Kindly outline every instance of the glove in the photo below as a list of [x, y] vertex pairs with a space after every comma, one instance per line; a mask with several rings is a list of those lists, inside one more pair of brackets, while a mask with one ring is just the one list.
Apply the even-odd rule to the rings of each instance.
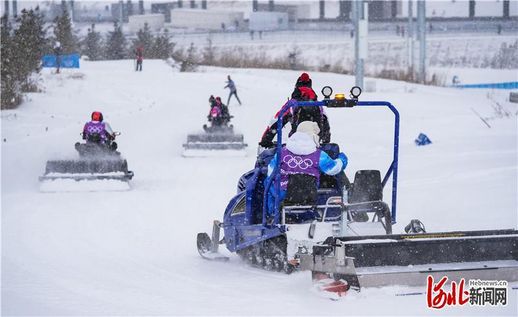
[[347, 156], [343, 153], [339, 153], [338, 156], [338, 160], [339, 158], [342, 162], [343, 164], [343, 168], [344, 170], [348, 163], [348, 159]]
[[261, 140], [261, 142], [259, 142], [259, 145], [264, 148], [272, 148], [274, 145], [272, 141], [266, 140]]

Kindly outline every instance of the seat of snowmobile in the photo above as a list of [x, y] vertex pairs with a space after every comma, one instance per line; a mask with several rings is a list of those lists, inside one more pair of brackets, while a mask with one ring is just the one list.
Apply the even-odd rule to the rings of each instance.
[[316, 178], [310, 175], [302, 174], [292, 174], [294, 175], [289, 175], [286, 196], [284, 200], [284, 205], [315, 205], [318, 197], [317, 188]]
[[381, 173], [377, 170], [358, 170], [355, 175], [354, 182], [349, 189], [348, 202], [346, 206], [346, 211], [352, 220], [358, 222], [364, 222], [370, 219], [367, 213], [371, 213], [374, 212], [374, 216], [380, 218], [390, 218], [390, 208], [383, 200], [383, 186], [381, 182]]
[[316, 178], [310, 175], [300, 174], [296, 174], [292, 175], [289, 175], [286, 196], [283, 202], [283, 206], [285, 221], [285, 223], [300, 223], [315, 220], [319, 215], [316, 209], [318, 198], [318, 192]]
[[380, 171], [376, 170], [358, 170], [355, 175], [354, 182], [351, 187], [351, 190], [349, 190], [349, 203], [353, 204], [355, 203], [359, 203], [377, 201], [382, 201], [383, 197], [383, 187], [381, 181], [381, 176]]

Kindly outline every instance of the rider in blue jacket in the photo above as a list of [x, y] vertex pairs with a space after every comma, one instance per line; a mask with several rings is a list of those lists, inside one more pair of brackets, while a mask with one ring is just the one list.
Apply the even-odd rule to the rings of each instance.
[[[333, 159], [325, 152], [320, 150], [319, 137], [318, 135], [320, 131], [317, 123], [309, 121], [303, 121], [298, 126], [297, 131], [287, 140], [286, 145], [281, 149], [280, 166], [280, 173], [281, 177], [280, 184], [280, 196], [281, 202], [285, 197], [288, 184], [289, 175], [296, 174], [303, 174], [315, 177], [318, 186], [321, 172], [330, 175], [336, 175], [346, 168], [348, 160], [344, 153], [340, 153], [337, 159]], [[269, 189], [268, 206], [268, 210], [271, 216], [274, 208], [275, 192], [273, 184]], [[279, 159], [276, 153], [268, 166], [268, 176], [266, 182], [268, 182]]]

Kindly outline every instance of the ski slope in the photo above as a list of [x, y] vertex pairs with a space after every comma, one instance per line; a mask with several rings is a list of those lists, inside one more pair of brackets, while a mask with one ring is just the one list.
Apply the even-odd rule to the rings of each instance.
[[[290, 94], [299, 72], [275, 70], [202, 68], [197, 73], [179, 73], [163, 61], [146, 60], [143, 72], [134, 72], [132, 61], [83, 62], [79, 71], [64, 71], [58, 76], [45, 69], [42, 76], [43, 93], [31, 94], [18, 110], [2, 111], [2, 315], [408, 315], [518, 315], [518, 291], [509, 289], [508, 305], [504, 307], [456, 307], [439, 311], [427, 309], [425, 295], [395, 297], [396, 293], [423, 292], [424, 288], [393, 287], [365, 289], [360, 293], [351, 292], [342, 300], [334, 302], [320, 297], [311, 290], [311, 281], [309, 272], [298, 272], [290, 275], [268, 272], [246, 266], [234, 255], [228, 263], [212, 263], [200, 258], [195, 247], [196, 232], [211, 231], [212, 220], [220, 219], [228, 201], [235, 193], [239, 175], [253, 167], [257, 143], [267, 123]], [[517, 228], [517, 123], [518, 105], [505, 102], [508, 92], [428, 87], [392, 81], [377, 80], [377, 93], [363, 93], [361, 100], [387, 100], [397, 106], [401, 115], [400, 161], [397, 222], [393, 232], [400, 232], [411, 219], [417, 218], [424, 222], [428, 231]], [[44, 172], [45, 160], [75, 156], [74, 143], [80, 139], [79, 133], [93, 110], [101, 111], [114, 130], [122, 133], [116, 141], [135, 174], [130, 191], [105, 192], [39, 193], [38, 177]], [[386, 109], [329, 109], [332, 138], [349, 157], [348, 175], [351, 179], [357, 169], [387, 169], [391, 158], [393, 115]], [[230, 109], [236, 129], [242, 132], [249, 146], [246, 158], [182, 158], [181, 152], [187, 133], [201, 130], [208, 110], [208, 95], [220, 95], [225, 103], [228, 91], [223, 89], [228, 73], [234, 78], [243, 107], [231, 100]], [[338, 92], [347, 92], [355, 81], [352, 76], [324, 73], [311, 73], [315, 91], [328, 84]], [[414, 140], [420, 132], [426, 133], [434, 144], [416, 148]], [[490, 129], [472, 111], [488, 119]]]

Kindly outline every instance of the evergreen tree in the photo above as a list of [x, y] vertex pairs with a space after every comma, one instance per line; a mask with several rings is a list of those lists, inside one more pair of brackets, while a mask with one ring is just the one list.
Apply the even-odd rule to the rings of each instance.
[[114, 31], [110, 32], [107, 39], [105, 49], [105, 55], [107, 59], [122, 59], [126, 57], [125, 51], [126, 49], [126, 40], [123, 33], [121, 28], [116, 21], [114, 24]]
[[133, 50], [134, 52], [137, 47], [141, 46], [143, 49], [145, 56], [152, 58], [155, 58], [154, 53], [152, 50], [152, 47], [154, 42], [154, 38], [147, 23], [145, 23], [144, 28], [139, 30], [137, 33], [137, 39], [133, 40]]
[[156, 37], [151, 50], [150, 54], [152, 58], [166, 59], [170, 57], [173, 51], [174, 47], [174, 43], [171, 43], [169, 33], [167, 29], [165, 29], [164, 35], [160, 35]]
[[4, 15], [1, 19], [0, 49], [1, 59], [0, 67], [1, 71], [1, 81], [0, 85], [1, 89], [1, 109], [10, 109], [16, 107], [21, 101], [20, 83], [18, 79], [16, 66], [19, 62], [17, 60], [17, 56], [15, 53], [15, 45], [12, 31], [12, 27], [8, 20], [7, 16]]
[[77, 52], [77, 40], [74, 35], [72, 31], [72, 26], [70, 16], [67, 9], [65, 8], [60, 16], [56, 17], [54, 21], [55, 25], [54, 30], [54, 35], [56, 40], [61, 44], [62, 52], [64, 54], [68, 54], [72, 53]]
[[30, 77], [33, 72], [39, 72], [41, 68], [40, 64], [41, 58], [46, 48], [46, 42], [44, 27], [43, 15], [38, 7], [34, 10], [22, 10], [20, 15], [17, 20], [19, 26], [14, 32], [14, 37], [13, 37], [17, 63], [16, 66], [18, 79], [22, 84], [22, 90], [27, 91], [34, 91], [36, 88], [34, 84], [30, 82]]
[[90, 60], [98, 60], [102, 58], [102, 39], [100, 33], [95, 31], [95, 24], [92, 24], [91, 28], [89, 29], [86, 37], [83, 44], [83, 48], [82, 53], [88, 56]]
[[187, 50], [186, 57], [182, 50], [180, 54], [180, 58], [181, 62], [180, 67], [180, 72], [192, 72], [196, 71], [197, 66], [198, 66], [196, 62], [196, 49], [193, 43], [191, 43], [189, 48]]

